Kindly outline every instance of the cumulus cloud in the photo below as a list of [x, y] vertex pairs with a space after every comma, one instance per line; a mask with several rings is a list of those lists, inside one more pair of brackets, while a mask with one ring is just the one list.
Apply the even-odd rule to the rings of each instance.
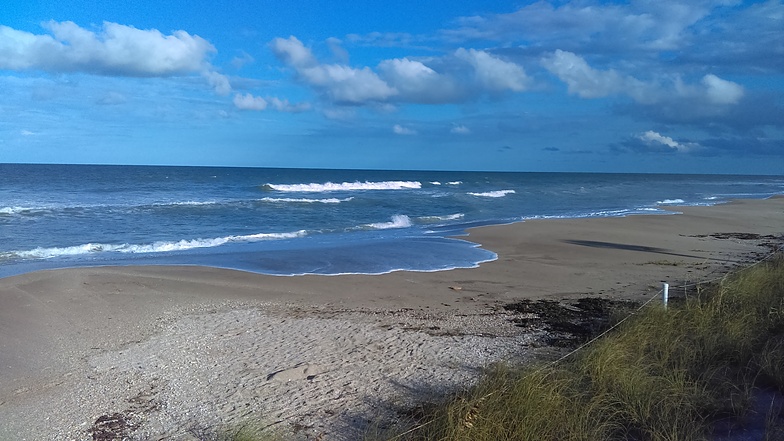
[[200, 37], [180, 30], [166, 36], [156, 29], [145, 30], [106, 21], [98, 32], [85, 29], [70, 21], [62, 22], [50, 21], [42, 24], [51, 34], [35, 34], [14, 29], [7, 26], [0, 26], [0, 68], [19, 71], [38, 70], [53, 72], [83, 72], [101, 75], [151, 77], [176, 75], [203, 71], [208, 66], [207, 57], [216, 50], [210, 43]]
[[612, 148], [617, 152], [632, 151], [643, 153], [665, 153], [680, 154], [687, 153], [691, 155], [706, 156], [729, 155], [743, 157], [751, 155], [759, 155], [780, 156], [784, 154], [784, 139], [766, 136], [762, 133], [744, 136], [730, 135], [703, 139], [698, 142], [677, 140], [654, 131], [648, 131], [628, 138], [628, 139]]
[[231, 93], [232, 89], [229, 79], [224, 75], [214, 71], [206, 71], [203, 75], [207, 78], [208, 82], [215, 92], [219, 95], [225, 96]]
[[255, 96], [249, 93], [245, 94], [236, 94], [233, 99], [233, 102], [236, 107], [241, 110], [255, 110], [259, 111], [267, 109], [268, 103], [264, 98]]
[[295, 68], [302, 68], [314, 66], [317, 62], [310, 49], [306, 48], [303, 43], [294, 36], [290, 36], [288, 39], [276, 38], [269, 44], [274, 54], [286, 64]]
[[734, 82], [722, 79], [712, 74], [705, 75], [698, 84], [687, 84], [679, 76], [662, 78], [643, 81], [629, 75], [623, 75], [612, 69], [600, 70], [592, 68], [585, 59], [572, 52], [558, 50], [542, 58], [541, 64], [562, 81], [567, 84], [569, 93], [585, 98], [599, 98], [618, 94], [627, 95], [637, 102], [644, 104], [666, 103], [678, 99], [683, 101], [682, 105], [689, 107], [725, 106], [737, 104], [745, 94], [742, 86]]
[[306, 82], [323, 90], [333, 101], [341, 103], [359, 104], [369, 101], [384, 101], [398, 92], [381, 79], [370, 68], [366, 67], [359, 69], [337, 64], [329, 64], [299, 69], [299, 74]]
[[309, 48], [305, 47], [296, 37], [292, 36], [287, 39], [277, 38], [270, 44], [275, 55], [286, 64], [295, 69], [299, 77], [306, 83], [318, 89], [332, 100], [339, 103], [358, 104], [370, 101], [383, 101], [398, 92], [391, 87], [367, 67], [359, 69], [339, 64], [319, 64], [316, 60]]
[[273, 53], [285, 64], [294, 69], [299, 80], [315, 89], [330, 101], [340, 104], [377, 105], [385, 103], [406, 102], [433, 104], [461, 102], [486, 94], [496, 95], [506, 92], [521, 92], [527, 88], [529, 80], [522, 66], [484, 51], [460, 48], [453, 53], [425, 59], [400, 58], [383, 60], [373, 69], [367, 66], [358, 68], [338, 63], [320, 63], [314, 56], [311, 50], [295, 37], [278, 38], [269, 43]]
[[541, 63], [545, 68], [555, 75], [562, 81], [566, 83], [570, 94], [575, 94], [583, 98], [599, 98], [614, 94], [624, 93], [641, 102], [648, 102], [655, 99], [656, 94], [656, 84], [647, 84], [630, 76], [624, 76], [613, 70], [598, 70], [591, 67], [585, 59], [571, 52], [557, 50], [541, 59]]
[[396, 123], [393, 127], [393, 133], [400, 135], [414, 135], [418, 132], [414, 130], [400, 125]]
[[281, 112], [296, 113], [302, 112], [310, 109], [310, 103], [305, 103], [291, 104], [287, 99], [282, 100], [276, 97], [270, 97], [264, 98], [248, 94], [236, 94], [233, 99], [234, 106], [241, 110], [249, 110], [262, 111], [270, 108]]
[[380, 76], [397, 91], [395, 99], [401, 101], [432, 104], [463, 101], [466, 97], [465, 85], [461, 86], [456, 78], [438, 73], [432, 68], [420, 61], [404, 58], [385, 60], [380, 62], [377, 69]]
[[525, 90], [528, 79], [524, 70], [522, 67], [514, 63], [502, 60], [484, 51], [472, 49], [467, 49], [460, 48], [455, 53], [456, 57], [465, 61], [474, 67], [474, 71], [477, 79], [487, 90], [494, 91], [498, 91], [509, 90], [519, 92]]
[[678, 142], [671, 138], [649, 130], [636, 137], [652, 150], [660, 150], [680, 152], [690, 152], [700, 147], [699, 144], [691, 142], [684, 143]]
[[726, 104], [735, 104], [743, 97], [744, 93], [743, 87], [736, 83], [722, 79], [709, 73], [702, 78], [702, 83], [705, 88], [705, 93], [707, 97], [712, 103], [721, 105]]

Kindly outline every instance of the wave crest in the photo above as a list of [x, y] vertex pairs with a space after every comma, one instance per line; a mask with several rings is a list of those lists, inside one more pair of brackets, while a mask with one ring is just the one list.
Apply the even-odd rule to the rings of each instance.
[[234, 235], [216, 238], [173, 241], [159, 241], [149, 244], [112, 244], [90, 243], [75, 246], [43, 248], [41, 247], [26, 251], [20, 251], [9, 253], [25, 259], [44, 259], [68, 256], [76, 256], [104, 252], [112, 252], [134, 254], [143, 254], [178, 251], [183, 251], [198, 248], [206, 248], [217, 247], [228, 243], [251, 242], [266, 240], [276, 240], [291, 239], [307, 235], [306, 229], [293, 232], [281, 233], [262, 233], [247, 235]]
[[509, 189], [510, 190], [503, 190], [484, 192], [479, 193], [469, 192], [468, 195], [479, 197], [483, 197], [496, 198], [504, 197], [508, 194], [513, 194], [517, 191]]
[[367, 224], [365, 227], [369, 229], [376, 229], [381, 230], [386, 229], [405, 228], [410, 227], [412, 223], [409, 217], [405, 215], [393, 215], [390, 222], [384, 222]]
[[455, 214], [446, 215], [440, 216], [424, 216], [418, 219], [424, 222], [437, 222], [455, 220], [463, 218], [465, 215], [462, 213], [457, 213]]
[[342, 198], [344, 199], [332, 198], [319, 199], [297, 198], [274, 198], [266, 197], [258, 200], [262, 202], [279, 203], [312, 203], [335, 204], [351, 201], [354, 197]]
[[419, 189], [423, 186], [419, 181], [386, 181], [374, 182], [368, 181], [362, 182], [356, 181], [354, 182], [332, 183], [333, 182], [319, 183], [297, 184], [275, 184], [267, 183], [262, 186], [263, 189], [269, 191], [292, 192], [322, 192], [345, 191], [378, 190], [396, 190]]
[[22, 213], [37, 210], [33, 208], [32, 208], [17, 206], [11, 206], [9, 207], [0, 207], [0, 215], [10, 215]]

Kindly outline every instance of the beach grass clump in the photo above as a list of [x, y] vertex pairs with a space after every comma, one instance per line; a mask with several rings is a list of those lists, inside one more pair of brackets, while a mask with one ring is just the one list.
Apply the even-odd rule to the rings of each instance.
[[[667, 309], [659, 305], [646, 307], [606, 336], [559, 363], [537, 367], [493, 367], [475, 387], [431, 411], [409, 431], [396, 438], [412, 440], [662, 440], [705, 440], [717, 421], [744, 423], [762, 389], [780, 397], [784, 389], [784, 258], [780, 257], [737, 272], [714, 285], [700, 289], [697, 295]], [[781, 416], [768, 417], [768, 433], [781, 431]]]

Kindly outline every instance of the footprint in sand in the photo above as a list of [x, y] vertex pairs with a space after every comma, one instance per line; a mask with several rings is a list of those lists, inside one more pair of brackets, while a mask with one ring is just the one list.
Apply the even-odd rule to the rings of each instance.
[[305, 363], [301, 363], [293, 367], [277, 371], [268, 375], [267, 377], [267, 381], [273, 380], [281, 382], [288, 382], [294, 380], [300, 380], [304, 379], [311, 380], [324, 371], [319, 365]]

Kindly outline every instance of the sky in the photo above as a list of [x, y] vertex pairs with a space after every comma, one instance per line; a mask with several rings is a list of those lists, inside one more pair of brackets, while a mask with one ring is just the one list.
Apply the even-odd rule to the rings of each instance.
[[784, 174], [784, 5], [779, 1], [694, 0], [678, 2], [664, 0], [616, 1], [345, 1], [285, 0], [218, 2], [212, 0], [54, 1], [5, 0], [0, 12], [0, 163], [69, 163], [444, 170]]

